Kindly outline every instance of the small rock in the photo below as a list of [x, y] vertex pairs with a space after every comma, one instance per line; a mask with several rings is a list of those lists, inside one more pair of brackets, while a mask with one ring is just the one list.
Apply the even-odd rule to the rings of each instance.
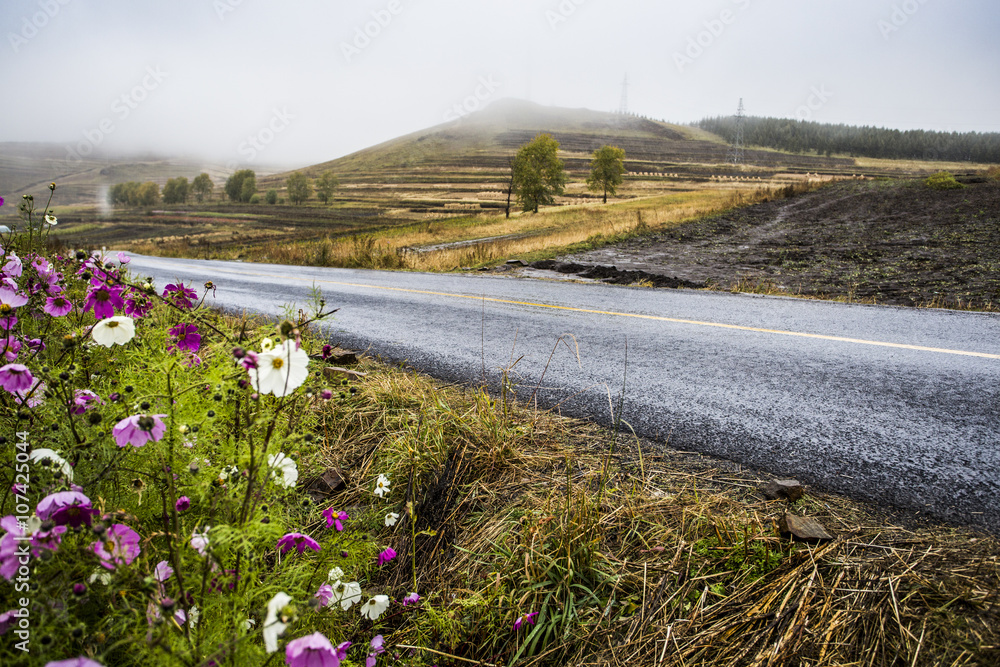
[[346, 476], [341, 469], [335, 467], [329, 469], [321, 476], [312, 480], [307, 486], [309, 492], [313, 495], [326, 496], [331, 495], [346, 486]]
[[829, 533], [819, 522], [811, 518], [798, 516], [790, 513], [785, 513], [779, 521], [779, 530], [784, 537], [790, 535], [797, 539], [803, 541], [815, 543], [825, 541], [834, 540], [834, 536]]
[[804, 487], [796, 480], [775, 480], [761, 486], [760, 490], [767, 499], [772, 500], [779, 500], [784, 499], [793, 502], [803, 497], [805, 493]]
[[523, 267], [528, 266], [528, 263], [522, 260], [518, 259], [511, 259], [506, 261], [506, 265], [513, 266], [521, 266]]

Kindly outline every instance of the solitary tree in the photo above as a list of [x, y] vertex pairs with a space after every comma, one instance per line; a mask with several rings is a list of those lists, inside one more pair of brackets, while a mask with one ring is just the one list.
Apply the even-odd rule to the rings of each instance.
[[287, 194], [289, 200], [292, 204], [299, 205], [306, 201], [311, 194], [312, 189], [306, 176], [298, 172], [294, 172], [288, 178], [286, 182]]
[[231, 201], [247, 203], [256, 191], [256, 182], [255, 171], [248, 169], [244, 169], [234, 172], [227, 180], [225, 186], [225, 192]]
[[316, 188], [317, 197], [325, 204], [331, 199], [334, 191], [339, 185], [339, 181], [331, 171], [324, 171], [317, 181]]
[[162, 195], [164, 203], [171, 204], [186, 203], [190, 186], [187, 177], [178, 177], [176, 178], [168, 179], [163, 189]]
[[192, 181], [191, 190], [193, 191], [198, 202], [202, 202], [206, 197], [210, 198], [214, 188], [214, 184], [208, 174], [203, 172]]
[[554, 196], [563, 193], [566, 181], [563, 162], [557, 156], [559, 144], [550, 134], [541, 134], [520, 148], [515, 158], [513, 173], [514, 189], [524, 211], [537, 212], [540, 205], [554, 204]]
[[155, 205], [160, 200], [160, 193], [159, 186], [154, 182], [146, 182], [141, 185], [138, 190], [138, 205], [147, 207]]
[[617, 192], [617, 187], [623, 182], [625, 151], [620, 148], [607, 145], [594, 152], [591, 167], [591, 174], [587, 181], [588, 188], [594, 192], [603, 192], [603, 203], [607, 203], [608, 194], [615, 196]]

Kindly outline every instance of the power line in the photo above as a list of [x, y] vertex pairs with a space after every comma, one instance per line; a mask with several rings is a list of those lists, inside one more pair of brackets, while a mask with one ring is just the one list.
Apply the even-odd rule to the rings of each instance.
[[727, 162], [737, 165], [744, 163], [744, 131], [746, 118], [744, 104], [741, 97], [737, 113], [734, 117], [735, 127], [734, 138], [729, 148], [727, 156]]

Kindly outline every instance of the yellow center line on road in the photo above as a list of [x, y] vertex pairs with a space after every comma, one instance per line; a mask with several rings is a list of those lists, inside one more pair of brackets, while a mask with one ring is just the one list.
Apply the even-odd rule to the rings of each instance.
[[[395, 287], [353, 283], [331, 280], [233, 270], [222, 270], [223, 272], [257, 277], [274, 278], [313, 283], [323, 283], [348, 287], [466, 299], [484, 302], [528, 306], [565, 311], [648, 320], [733, 330], [772, 334], [864, 345], [1000, 360], [1000, 354], [993, 354], [870, 340], [828, 335], [736, 325], [652, 315], [606, 311], [490, 297]], [[192, 269], [201, 268], [185, 265]]]

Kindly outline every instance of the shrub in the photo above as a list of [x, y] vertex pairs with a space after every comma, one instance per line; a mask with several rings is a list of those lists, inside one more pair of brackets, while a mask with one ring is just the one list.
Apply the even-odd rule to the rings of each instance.
[[987, 171], [987, 176], [992, 179], [1000, 181], [1000, 165], [995, 165], [990, 167]]
[[265, 195], [265, 200], [267, 204], [272, 205], [277, 204], [278, 199], [278, 195], [276, 189], [269, 189]]
[[953, 175], [945, 171], [941, 171], [927, 178], [924, 183], [928, 187], [935, 190], [941, 190], [960, 189], [966, 187], [955, 179]]

